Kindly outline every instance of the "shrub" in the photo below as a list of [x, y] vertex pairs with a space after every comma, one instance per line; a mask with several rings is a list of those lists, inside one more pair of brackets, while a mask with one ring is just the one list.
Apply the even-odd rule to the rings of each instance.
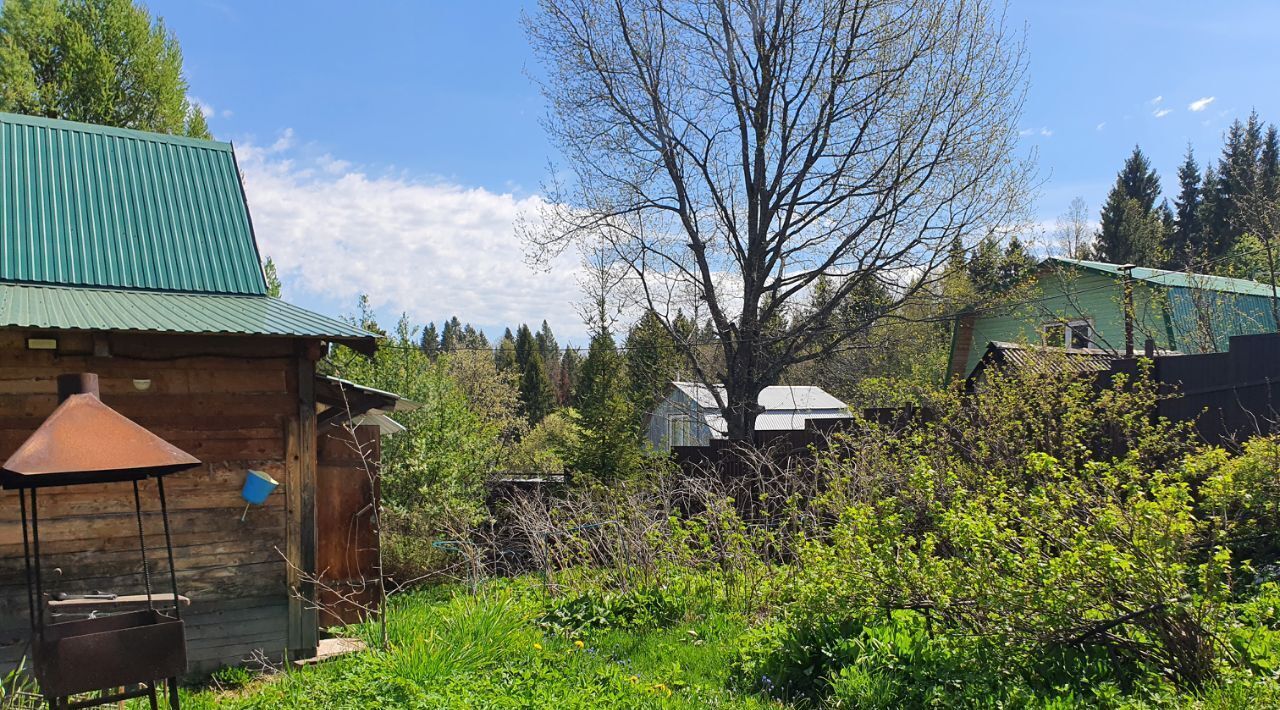
[[540, 626], [551, 634], [574, 638], [590, 632], [608, 629], [633, 630], [651, 628], [676, 621], [684, 615], [685, 601], [668, 589], [659, 587], [644, 587], [625, 592], [614, 592], [592, 589], [567, 597], [555, 600], [539, 619]]

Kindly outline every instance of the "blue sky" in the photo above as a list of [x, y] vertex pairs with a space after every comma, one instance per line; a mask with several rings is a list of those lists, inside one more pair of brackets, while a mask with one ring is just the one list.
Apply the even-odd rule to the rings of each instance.
[[[439, 320], [454, 314], [492, 331], [517, 320], [549, 319], [558, 332], [580, 337], [571, 262], [548, 274], [526, 268], [510, 222], [536, 202], [539, 186], [555, 156], [542, 131], [543, 102], [528, 73], [538, 70], [520, 25], [523, 2], [239, 2], [207, 0], [152, 0], [147, 4], [176, 33], [183, 47], [192, 94], [204, 103], [214, 135], [237, 144], [261, 244], [282, 263], [287, 299], [330, 313], [350, 312], [357, 293], [368, 292], [383, 321], [406, 311], [414, 321]], [[1008, 22], [1027, 33], [1030, 89], [1021, 123], [1024, 148], [1036, 151], [1040, 191], [1034, 207], [1035, 219], [1049, 226], [1075, 196], [1083, 197], [1095, 213], [1129, 149], [1137, 142], [1152, 158], [1168, 195], [1176, 191], [1175, 170], [1189, 141], [1202, 162], [1217, 155], [1226, 125], [1255, 107], [1264, 119], [1280, 120], [1280, 97], [1273, 87], [1280, 51], [1273, 34], [1280, 23], [1280, 2], [1073, 2], [1012, 0]]]

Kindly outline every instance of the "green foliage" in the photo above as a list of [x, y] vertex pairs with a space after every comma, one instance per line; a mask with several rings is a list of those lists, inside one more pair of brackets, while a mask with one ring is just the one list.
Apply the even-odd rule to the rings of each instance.
[[633, 476], [640, 470], [643, 461], [639, 447], [636, 419], [628, 391], [622, 360], [608, 331], [602, 331], [593, 337], [582, 367], [578, 398], [578, 409], [582, 434], [573, 458], [573, 467], [576, 472], [599, 482], [610, 482]]
[[556, 396], [543, 359], [536, 349], [529, 353], [521, 374], [519, 390], [523, 411], [530, 424], [536, 425], [554, 410], [556, 403]]
[[268, 255], [262, 265], [264, 278], [267, 288], [267, 295], [273, 298], [281, 298], [282, 292], [282, 285], [276, 265], [272, 258]]
[[[665, 394], [671, 382], [677, 379], [685, 363], [684, 356], [676, 339], [670, 333], [660, 317], [652, 311], [646, 311], [630, 329], [624, 344], [627, 379], [631, 401], [638, 415], [652, 411]], [[680, 313], [673, 322], [680, 337], [686, 341], [693, 337], [694, 325]]]
[[1250, 560], [1254, 566], [1272, 565], [1280, 559], [1280, 541], [1275, 534], [1280, 528], [1280, 436], [1256, 437], [1247, 441], [1239, 455], [1232, 456], [1222, 449], [1211, 449], [1187, 460], [1185, 470], [1188, 477], [1198, 483], [1202, 506], [1206, 512], [1202, 524], [1215, 544], [1232, 544], [1241, 558]]
[[506, 330], [495, 351], [495, 364], [500, 371], [509, 372], [515, 372], [519, 370], [519, 365], [516, 353], [515, 340], [509, 328]]
[[562, 409], [548, 415], [514, 445], [508, 459], [508, 468], [514, 472], [548, 475], [562, 475], [581, 443], [582, 433], [576, 412], [571, 409]]
[[[467, 527], [482, 514], [484, 477], [499, 465], [506, 451], [505, 440], [517, 426], [515, 389], [511, 380], [498, 373], [487, 353], [460, 352], [431, 359], [419, 346], [417, 335], [402, 317], [393, 334], [385, 336], [374, 358], [368, 358], [339, 346], [322, 367], [327, 372], [373, 388], [393, 392], [420, 406], [413, 410], [391, 414], [407, 431], [383, 440], [380, 475], [384, 512], [384, 552], [387, 572], [404, 580], [419, 577], [442, 562], [441, 553], [431, 549], [428, 542]], [[364, 304], [356, 322], [371, 332], [382, 332]]]
[[204, 138], [210, 137], [202, 112], [189, 101], [178, 42], [159, 20], [153, 21], [145, 7], [130, 0], [8, 0], [0, 11], [0, 110]]
[[659, 587], [642, 587], [623, 593], [591, 588], [572, 596], [555, 600], [539, 619], [539, 625], [550, 634], [576, 639], [592, 633], [608, 629], [635, 630], [652, 628], [678, 621], [684, 614], [684, 600], [667, 588]]
[[904, 433], [876, 432], [840, 448], [826, 464], [837, 481], [829, 496], [830, 512], [839, 519], [827, 538], [807, 546], [798, 596], [803, 607], [824, 615], [849, 605], [888, 609], [928, 609], [960, 633], [998, 642], [1005, 652], [1030, 656], [1040, 649], [1106, 647], [1133, 663], [1149, 663], [1191, 686], [1215, 675], [1212, 631], [1226, 594], [1230, 552], [1202, 557], [1191, 487], [1178, 475], [1160, 467], [1176, 464], [1189, 446], [1171, 425], [1152, 421], [1148, 408], [1154, 394], [1148, 383], [1119, 381], [1115, 388], [1095, 397], [1084, 385], [1049, 377], [995, 378], [985, 383], [981, 396], [968, 404], [939, 402], [938, 421]]

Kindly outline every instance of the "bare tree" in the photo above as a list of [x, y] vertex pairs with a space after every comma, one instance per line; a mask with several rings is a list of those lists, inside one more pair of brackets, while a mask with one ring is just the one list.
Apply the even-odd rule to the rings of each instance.
[[[608, 257], [628, 271], [629, 298], [664, 317], [670, 333], [683, 343], [695, 375], [713, 389], [734, 440], [752, 435], [759, 391], [796, 363], [820, 357], [938, 281], [954, 240], [1014, 228], [1025, 200], [1029, 163], [1013, 157], [1025, 84], [1022, 42], [1007, 31], [1000, 11], [987, 0], [544, 0], [525, 24], [548, 73], [542, 85], [550, 105], [547, 127], [570, 167], [571, 178], [549, 186], [547, 212], [522, 228], [533, 252], [550, 257], [571, 244], [606, 244]], [[720, 357], [707, 359], [672, 326], [677, 308], [698, 305], [710, 320]], [[879, 289], [890, 297], [862, 323], [837, 322], [832, 316], [849, 295]], [[802, 309], [817, 279], [832, 281], [832, 295], [820, 309]]]
[[1058, 217], [1055, 228], [1055, 235], [1059, 252], [1065, 257], [1075, 259], [1087, 259], [1091, 254], [1094, 228], [1089, 217], [1087, 202], [1081, 197], [1077, 196], [1070, 203], [1066, 211]]

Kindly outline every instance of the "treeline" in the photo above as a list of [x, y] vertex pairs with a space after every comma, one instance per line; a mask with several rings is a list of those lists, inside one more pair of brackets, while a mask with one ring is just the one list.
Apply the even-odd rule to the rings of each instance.
[[[615, 389], [626, 398], [637, 416], [641, 416], [659, 401], [672, 381], [689, 376], [677, 339], [686, 342], [701, 336], [693, 321], [679, 314], [674, 321], [676, 332], [674, 336], [654, 313], [646, 312], [627, 329], [624, 341], [619, 346], [610, 330], [594, 335], [585, 352], [580, 348], [560, 345], [549, 323], [545, 319], [536, 331], [527, 324], [519, 324], [514, 331], [508, 326], [495, 344], [479, 329], [455, 316], [443, 321], [439, 328], [433, 321], [422, 328], [418, 347], [430, 358], [461, 351], [491, 353], [498, 372], [514, 375], [517, 380], [521, 410], [529, 425], [536, 425], [553, 412], [565, 408], [578, 408], [599, 398], [606, 389]], [[616, 369], [621, 379], [611, 388], [602, 387], [599, 380], [611, 378]]]
[[1280, 201], [1280, 138], [1274, 125], [1265, 126], [1255, 111], [1245, 121], [1235, 120], [1227, 131], [1221, 154], [1202, 168], [1189, 145], [1177, 174], [1178, 190], [1172, 202], [1161, 198], [1161, 179], [1140, 147], [1136, 146], [1122, 167], [1100, 213], [1100, 226], [1092, 244], [1069, 256], [1179, 270], [1192, 270], [1269, 281], [1273, 272], [1266, 256], [1275, 225], [1273, 216]]

